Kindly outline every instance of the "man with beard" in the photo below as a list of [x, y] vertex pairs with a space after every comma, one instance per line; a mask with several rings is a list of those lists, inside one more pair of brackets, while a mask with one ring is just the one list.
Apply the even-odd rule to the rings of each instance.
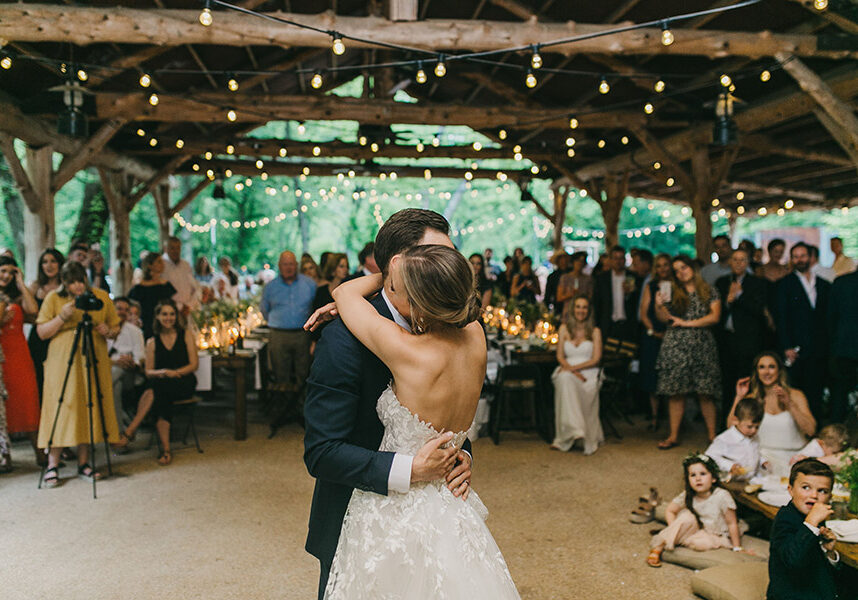
[[790, 384], [804, 392], [814, 416], [820, 423], [823, 411], [822, 401], [828, 353], [827, 314], [831, 284], [811, 272], [810, 253], [807, 243], [799, 242], [791, 248], [790, 255], [794, 271], [779, 281], [776, 296], [776, 324], [779, 346], [783, 352], [789, 372]]

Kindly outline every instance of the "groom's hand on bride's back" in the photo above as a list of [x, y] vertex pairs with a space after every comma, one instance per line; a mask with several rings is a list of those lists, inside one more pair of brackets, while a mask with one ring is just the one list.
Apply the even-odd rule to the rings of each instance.
[[445, 478], [455, 465], [457, 459], [458, 449], [453, 446], [446, 448], [439, 447], [451, 440], [453, 436], [452, 432], [447, 432], [427, 442], [418, 452], [412, 461], [411, 482], [433, 481]]
[[307, 331], [314, 331], [323, 323], [333, 320], [338, 314], [336, 307], [336, 303], [332, 302], [321, 307], [312, 313], [303, 326], [303, 329]]

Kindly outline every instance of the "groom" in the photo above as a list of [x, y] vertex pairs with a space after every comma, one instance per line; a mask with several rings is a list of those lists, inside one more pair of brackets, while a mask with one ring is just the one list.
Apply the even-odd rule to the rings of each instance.
[[[388, 368], [349, 332], [339, 318], [325, 328], [317, 345], [307, 388], [304, 413], [306, 423], [304, 460], [310, 473], [316, 480], [305, 549], [320, 560], [319, 600], [323, 597], [346, 509], [355, 488], [380, 494], [407, 493], [412, 482], [437, 480], [445, 477], [449, 488], [456, 496], [467, 495], [471, 473], [470, 441], [465, 440], [464, 451], [438, 448], [448, 438], [442, 437], [430, 441], [414, 456], [378, 451], [384, 429], [376, 412], [377, 400], [392, 378]], [[374, 256], [384, 278], [383, 291], [370, 301], [378, 312], [410, 331], [408, 299], [390, 285], [388, 267], [392, 257], [416, 245], [437, 244], [454, 247], [448, 236], [449, 225], [444, 217], [432, 211], [419, 209], [404, 209], [391, 216], [379, 230], [375, 243]]]

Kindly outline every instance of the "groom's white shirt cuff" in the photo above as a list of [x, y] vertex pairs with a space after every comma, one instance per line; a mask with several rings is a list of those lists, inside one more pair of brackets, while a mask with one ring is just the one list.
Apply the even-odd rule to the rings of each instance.
[[[395, 452], [388, 479], [388, 492], [394, 491], [401, 493], [407, 493], [410, 489], [412, 462], [414, 457]], [[388, 297], [384, 288], [382, 288], [382, 296], [393, 317], [394, 322], [407, 331], [411, 332], [411, 328], [409, 323], [396, 309]], [[471, 464], [473, 464], [473, 459], [469, 452], [463, 450], [471, 459]]]

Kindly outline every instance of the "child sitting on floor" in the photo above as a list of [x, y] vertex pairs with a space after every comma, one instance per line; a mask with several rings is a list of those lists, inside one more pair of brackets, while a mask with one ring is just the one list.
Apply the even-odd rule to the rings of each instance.
[[768, 600], [833, 600], [838, 597], [834, 575], [834, 567], [840, 560], [839, 554], [834, 550], [835, 536], [825, 525], [825, 521], [833, 512], [830, 502], [834, 476], [830, 467], [813, 458], [799, 461], [791, 467], [788, 490], [792, 501], [779, 510], [772, 525], [770, 544]]
[[742, 551], [740, 535], [735, 502], [729, 492], [720, 486], [717, 463], [707, 455], [693, 454], [683, 461], [685, 491], [672, 500], [666, 510], [667, 527], [652, 538], [647, 563], [653, 567], [661, 567], [661, 554], [666, 549], [671, 550], [678, 544], [698, 551], [704, 551], [722, 547], [731, 547], [735, 551]]
[[816, 437], [812, 440], [794, 456], [790, 460], [791, 465], [807, 458], [816, 458], [821, 462], [836, 469], [847, 446], [848, 440], [847, 428], [842, 424], [831, 424], [822, 428]]
[[718, 435], [706, 450], [705, 454], [714, 460], [721, 472], [728, 473], [730, 478], [734, 480], [745, 480], [754, 477], [764, 465], [761, 460], [759, 442], [757, 438], [757, 432], [763, 419], [764, 411], [763, 405], [754, 397], [745, 397], [738, 402], [735, 408], [735, 413], [738, 423]]

